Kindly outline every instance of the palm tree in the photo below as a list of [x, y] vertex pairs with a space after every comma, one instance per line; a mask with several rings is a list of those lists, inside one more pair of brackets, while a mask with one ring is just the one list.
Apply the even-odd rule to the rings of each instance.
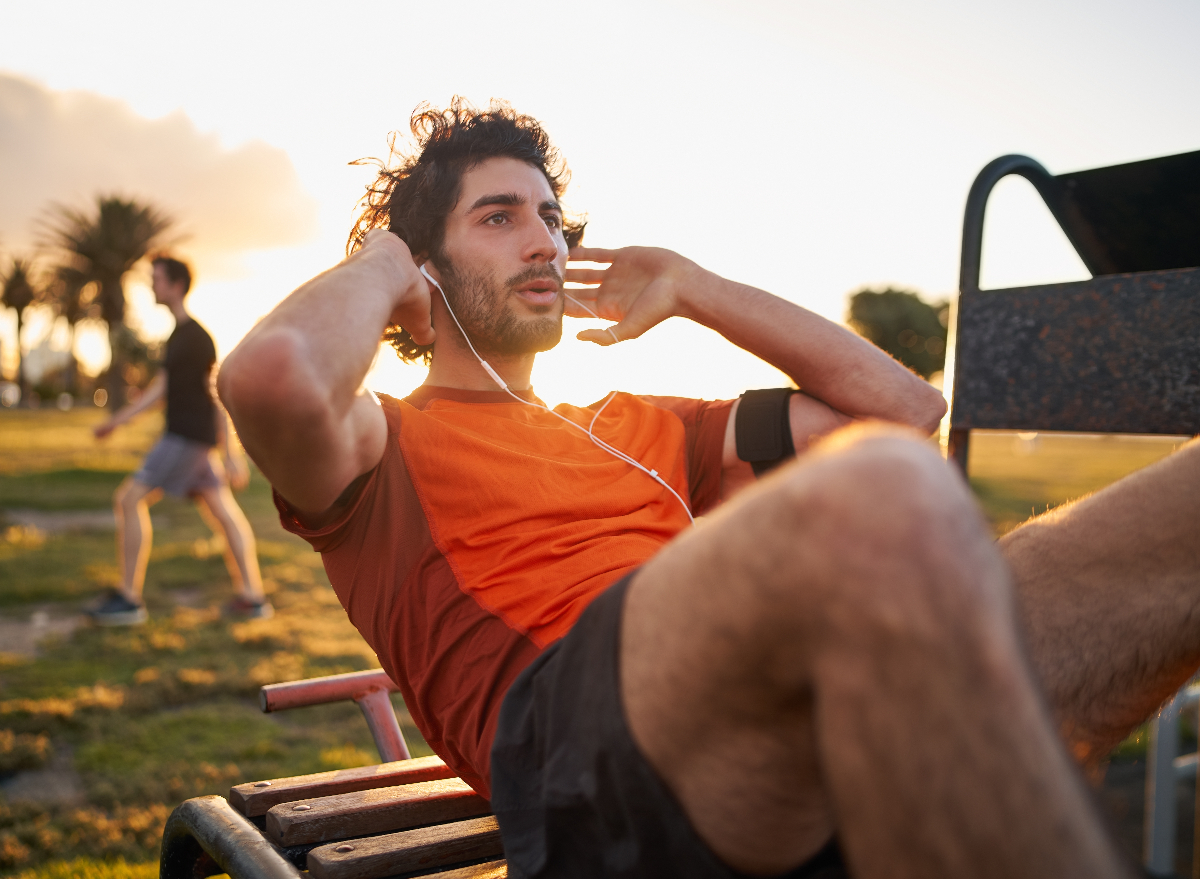
[[2, 292], [0, 299], [4, 306], [15, 310], [17, 318], [17, 334], [18, 380], [22, 402], [27, 402], [29, 394], [28, 383], [25, 375], [23, 356], [21, 345], [25, 309], [38, 298], [38, 291], [35, 285], [32, 260], [23, 258], [13, 258], [11, 268], [4, 279]]
[[89, 293], [95, 286], [85, 273], [76, 267], [69, 265], [60, 265], [54, 270], [53, 279], [45, 294], [46, 301], [52, 305], [57, 313], [66, 320], [69, 332], [68, 357], [65, 379], [65, 390], [74, 395], [77, 389], [78, 379], [78, 367], [75, 352], [75, 341], [77, 324], [83, 318], [87, 316], [92, 309], [92, 302]]
[[101, 318], [107, 324], [112, 358], [108, 374], [108, 405], [115, 410], [124, 404], [126, 398], [124, 372], [130, 332], [125, 325], [126, 298], [123, 283], [124, 276], [161, 241], [173, 221], [154, 207], [115, 196], [98, 196], [95, 215], [59, 205], [54, 208], [49, 228], [49, 242], [63, 252], [65, 266], [78, 272], [79, 276], [98, 285], [98, 300]]

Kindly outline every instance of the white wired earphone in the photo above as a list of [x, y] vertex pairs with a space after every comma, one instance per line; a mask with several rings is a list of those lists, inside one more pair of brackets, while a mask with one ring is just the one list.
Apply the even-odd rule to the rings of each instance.
[[[670, 492], [685, 510], [690, 522], [695, 523], [687, 502], [654, 470], [647, 468], [635, 459], [596, 436], [592, 430], [599, 415], [615, 396], [615, 390], [597, 410], [587, 429], [542, 404], [526, 400], [513, 392], [497, 372], [479, 355], [465, 330], [455, 314], [440, 283], [432, 277], [423, 263], [420, 267], [421, 274], [438, 289], [450, 313], [472, 353], [486, 372], [503, 390], [520, 403], [545, 411], [586, 435], [599, 448], [644, 473]], [[563, 292], [564, 296], [596, 318], [601, 319], [586, 305]], [[610, 326], [609, 331], [615, 341], [620, 341]]]

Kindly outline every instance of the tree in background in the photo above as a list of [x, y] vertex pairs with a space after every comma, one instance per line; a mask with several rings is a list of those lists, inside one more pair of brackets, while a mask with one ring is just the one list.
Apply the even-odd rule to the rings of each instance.
[[130, 353], [136, 349], [138, 340], [125, 324], [126, 298], [123, 282], [125, 274], [160, 243], [173, 221], [154, 207], [114, 196], [97, 196], [95, 214], [58, 206], [54, 208], [49, 227], [49, 243], [60, 251], [63, 267], [72, 269], [79, 274], [71, 277], [86, 279], [80, 290], [89, 282], [95, 282], [98, 288], [97, 299], [101, 318], [107, 325], [112, 359], [108, 371], [108, 404], [114, 411], [125, 404], [127, 385], [125, 371]]
[[29, 396], [29, 389], [24, 367], [24, 359], [21, 343], [23, 331], [25, 309], [36, 301], [39, 297], [36, 285], [32, 259], [13, 258], [11, 268], [5, 276], [0, 300], [4, 306], [15, 310], [17, 319], [17, 346], [18, 368], [17, 380], [20, 388], [22, 403], [27, 404]]
[[72, 265], [60, 265], [54, 270], [52, 279], [45, 292], [45, 299], [54, 309], [57, 314], [66, 320], [69, 332], [68, 357], [63, 389], [74, 396], [78, 391], [78, 365], [75, 353], [75, 341], [78, 322], [92, 313], [97, 286], [84, 272]]
[[847, 320], [850, 327], [926, 380], [944, 368], [949, 307], [947, 302], [926, 303], [916, 292], [888, 288], [883, 290], [862, 289], [850, 295]]

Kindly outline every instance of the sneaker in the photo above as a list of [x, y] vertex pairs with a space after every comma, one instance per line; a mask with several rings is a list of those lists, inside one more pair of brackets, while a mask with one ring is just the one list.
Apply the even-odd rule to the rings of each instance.
[[144, 603], [130, 601], [125, 595], [115, 590], [110, 590], [109, 594], [87, 613], [97, 625], [106, 626], [139, 625], [146, 622], [148, 616]]
[[237, 595], [224, 605], [223, 612], [225, 616], [241, 619], [270, 619], [274, 614], [274, 607], [264, 599], [256, 601]]

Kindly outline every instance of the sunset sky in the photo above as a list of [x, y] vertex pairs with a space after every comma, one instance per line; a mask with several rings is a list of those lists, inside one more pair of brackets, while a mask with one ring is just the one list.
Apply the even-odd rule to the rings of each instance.
[[[444, 104], [456, 92], [481, 105], [498, 96], [542, 120], [574, 171], [566, 205], [589, 216], [587, 243], [597, 246], [652, 244], [673, 248], [724, 275], [762, 287], [834, 319], [843, 319], [846, 294], [863, 285], [901, 285], [940, 299], [955, 290], [963, 200], [977, 171], [992, 158], [1012, 151], [1032, 155], [1054, 173], [1200, 149], [1200, 4], [1193, 0], [1017, 0], [1002, 4], [952, 0], [776, 2], [772, 0], [612, 0], [604, 4], [362, 2], [357, 4], [0, 2], [0, 266], [34, 246], [38, 221], [52, 202], [81, 206], [99, 192], [119, 192], [157, 203], [179, 220], [179, 250], [199, 271], [190, 306], [226, 354], [251, 325], [294, 287], [340, 259], [370, 169], [347, 164], [361, 157], [386, 157], [389, 131], [404, 131], [417, 103]], [[533, 387], [546, 400], [592, 401], [610, 389], [716, 397], [780, 383], [777, 373], [702, 328], [675, 320], [638, 340], [603, 349], [570, 340], [539, 360]], [[1086, 273], [1027, 183], [1010, 179], [994, 195], [985, 242], [984, 286], [1085, 278]], [[138, 274], [129, 280], [136, 321], [148, 336], [163, 337], [171, 327]], [[375, 389], [403, 395], [424, 375], [384, 353], [368, 383]], [[7, 310], [0, 319], [5, 370], [11, 373], [15, 321]], [[49, 327], [35, 314], [31, 342]], [[103, 354], [94, 336], [84, 355]]]

